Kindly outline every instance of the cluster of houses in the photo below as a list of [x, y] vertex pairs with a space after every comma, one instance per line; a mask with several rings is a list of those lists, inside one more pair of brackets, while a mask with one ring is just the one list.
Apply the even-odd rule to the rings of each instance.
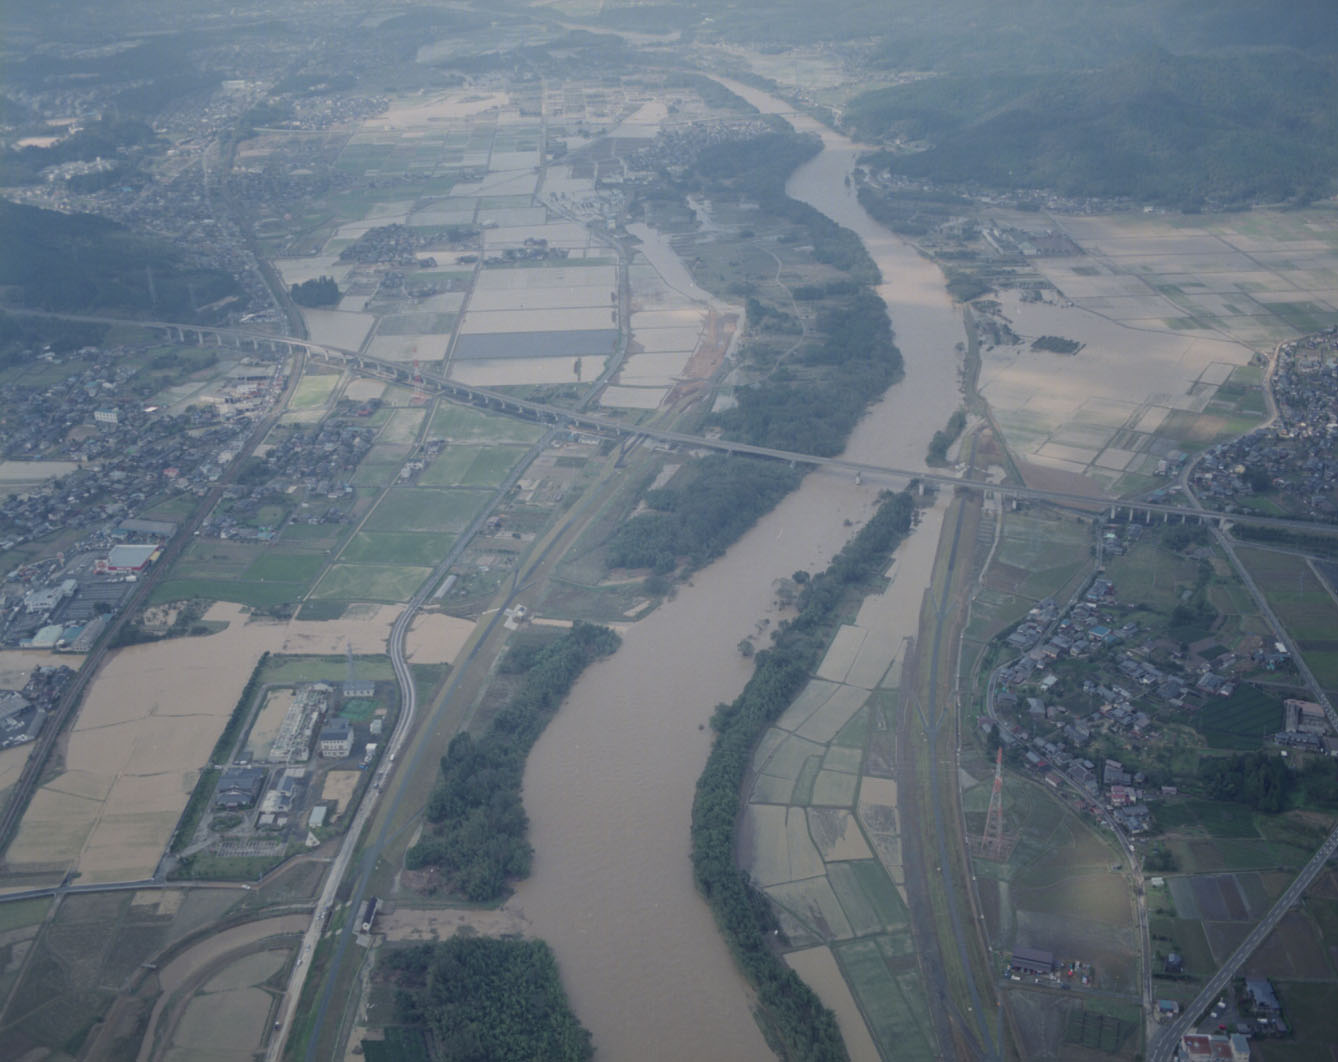
[[[279, 495], [290, 496], [297, 490], [304, 501], [343, 502], [353, 494], [351, 482], [354, 471], [371, 447], [374, 433], [369, 429], [347, 425], [331, 419], [310, 428], [294, 427], [281, 445], [272, 446], [252, 471], [224, 489], [223, 498], [200, 526], [203, 535], [233, 540], [267, 542], [276, 537], [281, 527], [260, 521], [259, 512]], [[328, 504], [303, 510], [303, 522], [321, 523], [338, 522], [347, 515], [347, 506]]]
[[444, 230], [417, 228], [398, 223], [371, 228], [340, 252], [339, 262], [363, 264], [387, 264], [404, 267], [423, 266], [436, 266], [435, 259], [423, 259], [419, 253], [426, 248], [452, 244], [463, 247], [476, 245], [479, 230], [471, 225], [448, 227]]
[[146, 407], [138, 396], [121, 394], [126, 371], [110, 362], [120, 347], [103, 352], [86, 348], [81, 356], [98, 358], [97, 367], [43, 389], [15, 387], [3, 397], [4, 451], [11, 458], [29, 459], [44, 458], [76, 462], [78, 467], [55, 480], [0, 500], [0, 549], [10, 549], [62, 530], [90, 527], [138, 515], [144, 504], [176, 489], [203, 495], [221, 474], [252, 424], [248, 415], [225, 417], [215, 404], [196, 405], [177, 415]]
[[1283, 507], [1297, 515], [1324, 521], [1338, 517], [1338, 459], [1333, 454], [1338, 437], [1338, 328], [1330, 328], [1321, 333], [1281, 346], [1271, 384], [1278, 415], [1272, 423], [1239, 439], [1213, 447], [1203, 454], [1193, 471], [1193, 489], [1204, 502], [1226, 508], [1251, 509], [1253, 497], [1262, 491], [1276, 493], [1283, 501]]
[[[1143, 744], [1157, 735], [1157, 713], [1166, 709], [1187, 714], [1203, 709], [1212, 700], [1231, 697], [1242, 674], [1286, 662], [1285, 650], [1260, 644], [1254, 652], [1231, 652], [1208, 637], [1189, 646], [1127, 620], [1128, 607], [1119, 603], [1114, 583], [1098, 576], [1065, 613], [1050, 598], [1039, 602], [1005, 640], [1019, 655], [996, 671], [991, 717], [981, 725], [995, 730], [1003, 746], [1015, 749], [1023, 761], [1058, 789], [1067, 781], [1083, 792], [1092, 805], [1103, 804], [1107, 816], [1128, 833], [1140, 833], [1151, 827], [1148, 780], [1141, 774], [1126, 772], [1120, 762], [1110, 758], [1099, 764], [1083, 752], [1098, 735], [1116, 735], [1125, 743]], [[1321, 707], [1291, 711], [1287, 730], [1278, 736], [1280, 743], [1327, 749], [1327, 722]], [[1064, 665], [1077, 659], [1091, 665], [1079, 671]], [[1162, 796], [1175, 792], [1175, 786], [1156, 787]]]

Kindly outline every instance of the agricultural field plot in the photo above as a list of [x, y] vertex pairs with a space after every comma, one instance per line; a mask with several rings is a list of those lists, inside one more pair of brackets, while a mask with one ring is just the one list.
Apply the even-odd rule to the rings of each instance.
[[152, 591], [151, 603], [161, 603], [195, 597], [265, 608], [300, 599], [324, 566], [324, 555], [318, 544], [313, 549], [303, 545], [264, 546], [211, 539], [194, 541], [183, 555], [168, 578]]
[[[864, 599], [854, 623], [839, 628], [816, 674], [759, 742], [752, 759], [748, 802], [740, 826], [739, 859], [767, 896], [794, 951], [788, 959], [847, 1025], [853, 1004], [866, 1028], [847, 1043], [874, 1042], [879, 1057], [935, 1058], [934, 1033], [924, 1021], [926, 998], [911, 940], [902, 861], [896, 782], [890, 777], [893, 691], [872, 688], [887, 680], [892, 657], [901, 648], [887, 635], [900, 621], [908, 584], [895, 575], [920, 563], [918, 549], [933, 551], [938, 542], [932, 532], [909, 540], [898, 549], [889, 585]], [[832, 977], [825, 946], [830, 948], [844, 984]], [[941, 519], [941, 510], [931, 510], [923, 519], [931, 524]]]
[[1298, 648], [1317, 680], [1332, 696], [1338, 693], [1338, 603], [1302, 557], [1243, 547], [1236, 553], [1262, 591], [1279, 620], [1295, 640]]
[[65, 1053], [73, 1045], [82, 1045], [119, 989], [148, 962], [173, 943], [222, 916], [237, 900], [228, 890], [197, 890], [192, 893], [174, 890], [65, 896], [54, 919], [43, 926], [0, 1020], [0, 1051], [7, 1057], [48, 1057], [48, 1052]]
[[985, 586], [1002, 593], [1023, 598], [1032, 603], [1047, 597], [1059, 599], [1075, 578], [1086, 570], [1090, 563], [1092, 532], [1090, 525], [1082, 520], [1036, 512], [1004, 514], [999, 547], [985, 576]]
[[[1041, 260], [1040, 269], [1079, 305], [1114, 295], [1146, 298], [1156, 295], [1175, 306], [1169, 318], [1157, 314], [1142, 321], [1146, 325], [1164, 324], [1223, 332], [1261, 349], [1301, 332], [1315, 331], [1338, 321], [1338, 247], [1333, 239], [1333, 211], [1319, 207], [1285, 213], [1258, 208], [1242, 215], [1066, 218], [1064, 230], [1088, 252], [1079, 262], [1095, 271], [1078, 278], [1071, 260]], [[1134, 320], [1135, 308], [1123, 319]]]
[[298, 386], [297, 390], [289, 404], [289, 408], [295, 410], [307, 410], [323, 408], [329, 400], [341, 378], [339, 374], [324, 374], [314, 375], [309, 373], [304, 375]]
[[[1139, 946], [1131, 887], [1124, 873], [1113, 868], [1122, 864], [1123, 854], [1066, 806], [1036, 784], [1006, 774], [1003, 793], [1003, 815], [1009, 852], [1002, 862], [976, 855], [973, 862], [994, 950], [1007, 952], [1019, 946], [1051, 950], [1059, 960], [1088, 962], [1096, 968], [1096, 987], [1125, 992], [1136, 991]], [[990, 794], [988, 784], [974, 783], [961, 794], [968, 837], [980, 837]]]
[[334, 564], [312, 592], [312, 597], [344, 601], [401, 602], [408, 600], [432, 571], [431, 567], [366, 563], [362, 564], [341, 564]]
[[1186, 556], [1146, 543], [1121, 556], [1107, 558], [1106, 573], [1115, 585], [1121, 600], [1141, 605], [1168, 614], [1181, 600], [1181, 594], [1195, 586], [1198, 572], [1198, 562]]
[[541, 438], [545, 431], [541, 426], [512, 418], [489, 414], [471, 407], [443, 403], [434, 414], [429, 431], [431, 437], [444, 438], [451, 442], [491, 445], [508, 443], [517, 444], [530, 444]]
[[422, 487], [392, 487], [364, 525], [366, 531], [459, 532], [465, 528], [485, 504], [490, 496], [486, 491], [463, 488], [445, 489]]
[[362, 531], [355, 533], [339, 556], [339, 562], [346, 564], [415, 565], [432, 567], [443, 559], [455, 540], [456, 535], [419, 532]]
[[256, 952], [231, 962], [207, 981], [188, 1002], [171, 1034], [165, 1058], [171, 1062], [185, 1062], [189, 1059], [207, 1058], [212, 1062], [249, 1062], [262, 1046], [275, 1002], [274, 990], [283, 988], [280, 974], [290, 957], [290, 949]]
[[[1082, 258], [1036, 258], [1036, 266], [1061, 292], [1061, 298], [1025, 303], [1015, 292], [1001, 295], [1002, 312], [1022, 339], [1021, 344], [988, 346], [982, 352], [981, 390], [1030, 478], [1045, 479], [1045, 472], [1082, 476], [1122, 493], [1156, 486], [1155, 465], [1173, 450], [1189, 453], [1255, 425], [1265, 410], [1260, 381], [1248, 373], [1254, 356], [1268, 354], [1277, 342], [1338, 322], [1338, 247], [1333, 246], [1331, 212], [1311, 211], [1302, 233], [1283, 215], [1257, 210], [1247, 218], [1066, 218], [1064, 228], [1087, 252]], [[1041, 335], [1059, 335], [1085, 344], [1075, 356], [1030, 349], [1031, 341]]]

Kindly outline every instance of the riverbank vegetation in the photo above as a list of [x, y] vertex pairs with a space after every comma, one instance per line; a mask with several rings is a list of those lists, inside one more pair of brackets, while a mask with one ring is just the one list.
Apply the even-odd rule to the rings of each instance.
[[475, 903], [497, 900], [505, 894], [509, 882], [528, 875], [533, 851], [527, 838], [528, 820], [520, 797], [526, 755], [582, 671], [593, 661], [616, 651], [621, 639], [609, 628], [578, 622], [564, 635], [532, 656], [521, 686], [479, 739], [463, 731], [452, 740], [441, 762], [441, 779], [429, 798], [423, 837], [405, 853], [407, 869], [436, 871], [436, 887]]
[[594, 1055], [590, 1034], [578, 1021], [568, 1003], [553, 954], [543, 941], [487, 938], [458, 935], [445, 941], [384, 950], [377, 966], [377, 979], [394, 985], [396, 1026], [388, 1028], [384, 1040], [364, 1040], [363, 1052], [371, 1062], [420, 1058], [466, 1059], [472, 1062], [513, 1062], [542, 1059], [548, 1062], [583, 1062]]
[[697, 786], [692, 821], [694, 877], [742, 969], [757, 989], [764, 1031], [782, 1058], [796, 1060], [843, 1059], [848, 1057], [834, 1018], [810, 988], [782, 960], [771, 944], [776, 921], [766, 898], [737, 866], [734, 855], [741, 791], [753, 747], [768, 726], [780, 716], [805, 685], [818, 664], [847, 604], [867, 591], [884, 570], [892, 552], [912, 526], [914, 506], [910, 492], [885, 496], [874, 516], [842, 550], [824, 572], [811, 578], [800, 591], [797, 616], [779, 626], [772, 647], [756, 654], [754, 675], [733, 703], [719, 706], [712, 720], [715, 742]]
[[960, 409], [951, 414], [945, 428], [935, 431], [928, 448], [926, 463], [931, 466], [942, 466], [947, 464], [947, 451], [960, 436], [965, 427], [966, 419], [964, 411]]
[[816, 328], [821, 338], [801, 351], [796, 369], [776, 372], [761, 382], [736, 389], [737, 405], [716, 417], [728, 436], [753, 444], [825, 456], [837, 456], [844, 448], [848, 436], [868, 406], [902, 375], [902, 357], [894, 342], [891, 323], [881, 298], [867, 289], [817, 313]]
[[717, 557], [798, 483], [800, 474], [785, 464], [763, 459], [718, 455], [705, 458], [688, 467], [666, 487], [648, 491], [643, 500], [651, 511], [637, 515], [619, 526], [607, 548], [607, 561], [612, 567], [649, 568], [660, 575], [670, 573], [684, 558], [691, 568], [700, 568]]

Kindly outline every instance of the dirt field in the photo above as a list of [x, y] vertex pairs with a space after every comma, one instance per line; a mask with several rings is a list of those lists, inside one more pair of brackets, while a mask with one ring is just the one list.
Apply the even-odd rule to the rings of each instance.
[[338, 814], [341, 809], [346, 808], [363, 773], [355, 770], [331, 770], [324, 777], [320, 799], [333, 801], [336, 805], [334, 814]]
[[420, 613], [415, 619], [406, 638], [406, 653], [410, 662], [424, 664], [449, 663], [453, 662], [475, 629], [475, 622], [439, 613]]
[[499, 910], [449, 909], [419, 909], [400, 907], [393, 913], [378, 916], [376, 931], [388, 940], [399, 941], [445, 940], [465, 928], [486, 936], [518, 935], [531, 936], [532, 930], [523, 910], [510, 906]]

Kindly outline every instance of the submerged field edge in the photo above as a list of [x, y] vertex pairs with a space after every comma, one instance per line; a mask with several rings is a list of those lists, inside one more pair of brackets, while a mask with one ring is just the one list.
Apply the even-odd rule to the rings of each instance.
[[914, 504], [910, 490], [885, 496], [871, 519], [845, 546], [824, 572], [813, 577], [801, 593], [796, 617], [780, 625], [771, 648], [757, 653], [754, 674], [734, 703], [718, 706], [711, 723], [717, 737], [696, 788], [692, 817], [693, 875], [742, 971], [757, 991], [761, 1026], [770, 1044], [786, 1059], [845, 1059], [849, 1057], [833, 1014], [803, 980], [785, 964], [771, 943], [777, 925], [768, 900], [734, 862], [743, 782], [755, 745], [768, 726], [785, 711], [810, 678], [839, 622], [843, 604], [866, 589], [884, 571], [892, 553], [913, 526]]

